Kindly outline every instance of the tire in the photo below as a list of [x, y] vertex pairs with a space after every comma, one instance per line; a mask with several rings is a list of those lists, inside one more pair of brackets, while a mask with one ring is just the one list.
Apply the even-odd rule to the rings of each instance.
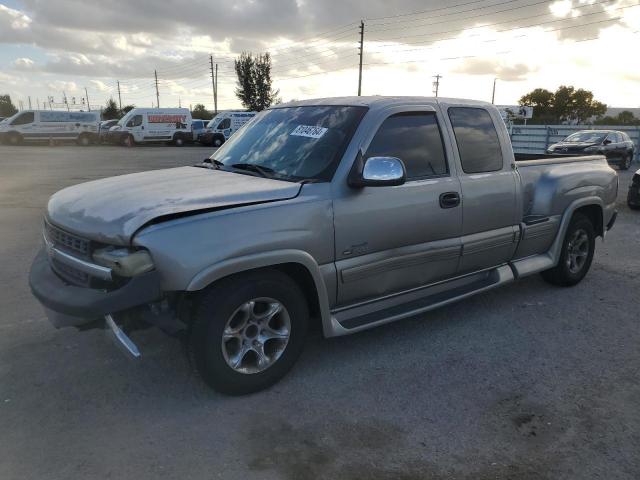
[[585, 277], [589, 270], [592, 262], [595, 248], [595, 232], [594, 227], [590, 219], [581, 213], [575, 213], [566, 232], [559, 261], [556, 267], [541, 273], [544, 280], [552, 284], [562, 286], [572, 286], [577, 284]]
[[184, 139], [182, 135], [178, 134], [175, 134], [173, 138], [173, 142], [172, 142], [174, 146], [181, 147], [184, 145]]
[[89, 135], [83, 134], [79, 136], [77, 140], [77, 144], [81, 146], [87, 146], [91, 145], [92, 141], [92, 140]]
[[211, 145], [218, 148], [219, 147], [225, 142], [224, 138], [220, 136], [217, 136], [212, 139]]
[[[241, 395], [259, 391], [269, 387], [279, 380], [290, 370], [301, 353], [308, 328], [309, 318], [308, 306], [300, 287], [288, 276], [276, 270], [264, 270], [234, 276], [216, 283], [203, 292], [194, 310], [188, 347], [193, 366], [205, 383], [218, 392], [231, 395]], [[275, 311], [275, 303], [283, 307], [268, 320], [255, 319], [255, 314], [268, 316], [269, 310]], [[227, 340], [223, 342], [223, 332], [227, 332]], [[261, 340], [270, 336], [260, 348]], [[285, 341], [284, 336], [287, 330], [289, 335]], [[257, 351], [261, 351], [265, 354], [260, 356]]]
[[7, 139], [7, 144], [14, 146], [16, 146], [22, 144], [23, 140], [23, 138], [21, 134], [14, 132], [12, 132], [8, 134]]
[[625, 154], [625, 156], [623, 157], [619, 167], [620, 170], [627, 170], [630, 168], [631, 164], [632, 158], [630, 154]]

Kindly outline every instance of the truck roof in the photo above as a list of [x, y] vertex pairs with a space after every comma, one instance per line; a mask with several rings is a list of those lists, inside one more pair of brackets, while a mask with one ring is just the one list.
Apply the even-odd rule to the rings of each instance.
[[406, 105], [443, 102], [447, 103], [464, 104], [478, 106], [487, 106], [492, 104], [486, 102], [467, 99], [459, 99], [439, 97], [415, 96], [347, 96], [343, 97], [333, 97], [293, 101], [277, 105], [270, 108], [279, 108], [301, 106], [318, 106], [322, 105], [345, 106], [363, 106], [371, 108], [383, 108], [395, 105]]

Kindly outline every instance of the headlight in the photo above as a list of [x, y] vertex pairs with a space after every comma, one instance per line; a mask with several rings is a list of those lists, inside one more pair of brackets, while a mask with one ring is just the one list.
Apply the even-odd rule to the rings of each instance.
[[154, 269], [154, 264], [148, 252], [144, 250], [132, 251], [126, 248], [106, 247], [95, 251], [92, 257], [95, 262], [100, 265], [106, 267], [111, 268], [115, 274], [124, 277], [134, 277], [150, 271]]

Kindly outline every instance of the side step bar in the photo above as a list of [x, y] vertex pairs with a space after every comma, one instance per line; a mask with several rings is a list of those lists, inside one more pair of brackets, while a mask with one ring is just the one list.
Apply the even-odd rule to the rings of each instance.
[[135, 344], [115, 322], [111, 314], [107, 314], [105, 317], [105, 322], [108, 329], [107, 331], [109, 335], [119, 348], [120, 347], [126, 353], [134, 358], [139, 358], [141, 354], [138, 348]]
[[417, 289], [382, 299], [345, 308], [334, 311], [331, 318], [334, 336], [349, 334], [426, 312], [484, 291], [512, 282], [515, 278], [512, 270], [507, 264], [494, 269], [446, 281], [427, 287]]

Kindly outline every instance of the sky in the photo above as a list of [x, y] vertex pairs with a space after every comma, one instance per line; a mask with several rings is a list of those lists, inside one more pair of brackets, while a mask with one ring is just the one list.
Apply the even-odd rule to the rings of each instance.
[[494, 82], [496, 104], [516, 104], [521, 96], [535, 88], [555, 89], [564, 84], [593, 91], [597, 100], [616, 107], [640, 107], [640, 61], [636, 52], [640, 41], [640, 0], [439, 0], [261, 0], [198, 0], [177, 2], [142, 0], [0, 0], [0, 94], [9, 93], [17, 106], [37, 108], [52, 97], [54, 109], [63, 107], [63, 98], [80, 110], [87, 97], [92, 108], [103, 106], [110, 97], [118, 102], [118, 80], [122, 105], [156, 106], [155, 72], [161, 108], [202, 104], [213, 109], [210, 56], [218, 67], [218, 109], [242, 108], [236, 97], [233, 61], [242, 51], [272, 54], [274, 85], [283, 101], [357, 94], [360, 22], [364, 21], [363, 95], [433, 95], [433, 76], [440, 75], [439, 95], [490, 101]]

